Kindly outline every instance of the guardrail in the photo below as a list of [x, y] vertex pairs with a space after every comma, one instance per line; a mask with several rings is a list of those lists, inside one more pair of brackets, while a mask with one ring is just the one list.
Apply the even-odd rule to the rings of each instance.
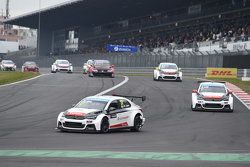
[[[153, 73], [154, 67], [117, 67], [116, 69], [116, 73], [121, 74], [140, 74], [149, 75], [153, 75]], [[205, 76], [207, 68], [182, 68], [183, 76], [188, 76], [203, 77]], [[244, 69], [238, 69], [238, 71], [237, 76], [240, 77], [244, 77], [242, 76], [249, 77], [250, 77], [250, 69], [245, 69], [245, 71], [244, 73]], [[74, 70], [75, 73], [82, 73], [82, 68], [80, 67], [75, 67]], [[43, 71], [50, 71], [50, 69], [48, 68], [43, 68], [42, 72]]]

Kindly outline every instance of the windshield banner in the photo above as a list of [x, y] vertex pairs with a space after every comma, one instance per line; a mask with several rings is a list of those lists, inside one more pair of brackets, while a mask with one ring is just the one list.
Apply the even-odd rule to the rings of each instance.
[[112, 52], [129, 52], [134, 53], [138, 51], [138, 47], [136, 46], [132, 46], [120, 45], [116, 45], [108, 44], [107, 47], [107, 51]]
[[207, 70], [206, 77], [219, 78], [237, 78], [237, 68], [207, 68]]

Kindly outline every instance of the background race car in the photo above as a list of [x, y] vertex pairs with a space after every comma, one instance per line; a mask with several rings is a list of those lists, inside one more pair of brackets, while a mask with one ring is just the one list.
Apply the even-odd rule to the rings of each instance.
[[181, 83], [182, 79], [182, 73], [180, 68], [178, 68], [178, 66], [174, 63], [160, 63], [158, 67], [154, 70], [154, 74], [153, 79], [156, 80], [171, 80], [180, 81]]
[[89, 67], [90, 69], [93, 64], [94, 60], [89, 60], [85, 63], [84, 64], [82, 70], [83, 70], [83, 74], [87, 74]]
[[113, 78], [115, 77], [115, 70], [114, 65], [110, 65], [112, 64], [107, 60], [94, 60], [93, 63], [89, 69], [88, 67], [88, 73], [90, 77], [99, 76], [97, 75], [105, 76], [109, 76]]
[[11, 60], [2, 60], [0, 64], [0, 67], [2, 71], [16, 71], [16, 67], [15, 63]]
[[225, 111], [233, 112], [233, 99], [232, 92], [224, 85], [226, 84], [215, 82], [204, 82], [200, 83], [198, 90], [193, 90], [192, 93], [192, 100], [191, 109], [194, 111], [202, 110]]
[[70, 73], [73, 73], [73, 67], [71, 63], [67, 60], [57, 60], [52, 64], [51, 69], [51, 73], [61, 72], [62, 71]]
[[29, 61], [27, 62], [25, 62], [22, 66], [22, 70], [21, 68], [22, 72], [29, 72], [30, 71], [35, 72], [39, 72], [39, 68], [37, 64], [35, 62]]
[[[145, 121], [141, 107], [135, 104], [127, 98], [118, 96], [92, 96], [83, 99], [76, 105], [72, 108], [60, 113], [57, 119], [57, 128], [63, 131], [97, 131], [102, 133], [106, 133], [113, 129], [129, 129], [132, 131], [140, 131]], [[140, 98], [145, 101], [145, 97], [132, 97], [135, 98]]]

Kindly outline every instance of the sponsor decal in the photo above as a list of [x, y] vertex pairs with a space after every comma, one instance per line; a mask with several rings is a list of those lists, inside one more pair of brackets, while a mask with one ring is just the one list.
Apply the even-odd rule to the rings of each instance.
[[128, 123], [126, 122], [122, 122], [124, 123], [115, 124], [110, 126], [110, 128], [119, 128], [128, 126]]
[[67, 112], [67, 114], [65, 115], [70, 116], [85, 116], [85, 113], [81, 112]]
[[207, 77], [222, 78], [237, 78], [237, 68], [207, 68], [207, 71], [206, 75]]

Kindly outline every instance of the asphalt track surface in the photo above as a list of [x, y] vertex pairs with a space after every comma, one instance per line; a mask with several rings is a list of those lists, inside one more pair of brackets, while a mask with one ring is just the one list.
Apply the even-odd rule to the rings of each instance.
[[[137, 133], [130, 132], [125, 130], [112, 132], [108, 134], [83, 133], [62, 133], [55, 130], [57, 116], [60, 112], [65, 110], [86, 96], [94, 95], [111, 87], [123, 81], [124, 77], [108, 78], [91, 78], [78, 74], [56, 73], [58, 74], [47, 75], [34, 80], [14, 85], [4, 87], [0, 87], [0, 150], [48, 150], [83, 151], [139, 152], [178, 153], [250, 153], [250, 111], [243, 105], [235, 99], [235, 110], [233, 113], [213, 112], [192, 112], [190, 109], [192, 89], [196, 88], [197, 84], [195, 79], [185, 78], [183, 82], [159, 82], [153, 81], [151, 77], [130, 77], [128, 82], [110, 93], [129, 95], [147, 96], [146, 102], [136, 101], [143, 109], [146, 119], [146, 123], [141, 132]], [[225, 167], [232, 166], [249, 166], [250, 162], [208, 161], [199, 161], [193, 160], [185, 161], [171, 160], [173, 161], [143, 159], [91, 158], [71, 158], [59, 157], [55, 158], [37, 157], [18, 157], [0, 157], [0, 166], [47, 166], [45, 167], [54, 166], [66, 167], [70, 166], [105, 167], [116, 166], [120, 167], [131, 166], [141, 167], [178, 166], [221, 166]]]

